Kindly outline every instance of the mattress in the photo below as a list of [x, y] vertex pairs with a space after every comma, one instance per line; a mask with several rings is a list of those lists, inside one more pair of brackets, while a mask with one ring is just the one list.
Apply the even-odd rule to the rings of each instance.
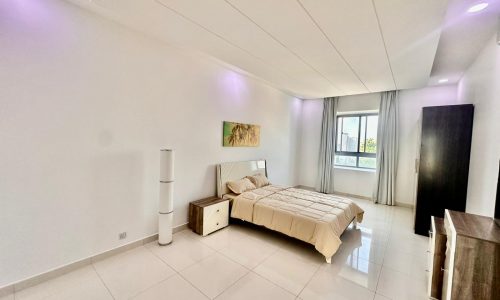
[[269, 185], [264, 187], [245, 192], [234, 198], [230, 217], [236, 218], [269, 228], [314, 245], [316, 249], [329, 261], [341, 244], [340, 236], [353, 220], [362, 222], [364, 211], [350, 199], [334, 195], [329, 195], [291, 187], [273, 185]]

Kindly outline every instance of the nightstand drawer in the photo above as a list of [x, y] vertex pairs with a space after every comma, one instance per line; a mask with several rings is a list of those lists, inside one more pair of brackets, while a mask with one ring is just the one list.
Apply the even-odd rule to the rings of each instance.
[[229, 205], [229, 201], [225, 201], [204, 208], [203, 217], [203, 235], [206, 235], [219, 229], [228, 226]]

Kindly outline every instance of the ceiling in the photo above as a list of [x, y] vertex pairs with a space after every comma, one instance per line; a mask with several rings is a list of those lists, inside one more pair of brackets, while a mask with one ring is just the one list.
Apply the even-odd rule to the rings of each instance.
[[[251, 75], [300, 98], [314, 98], [423, 87], [429, 83], [430, 75], [434, 64], [433, 75], [439, 76], [457, 63], [445, 55], [456, 41], [441, 43], [438, 55], [442, 55], [442, 62], [434, 63], [445, 15], [451, 19], [446, 0], [424, 0], [412, 1], [390, 0], [278, 0], [266, 1], [244, 0], [150, 0], [146, 1], [128, 0], [68, 0], [77, 4], [170, 44], [209, 56], [236, 71]], [[471, 2], [464, 0], [450, 0], [450, 3]], [[456, 68], [464, 71], [462, 64]], [[455, 60], [464, 60], [460, 56]]]
[[479, 1], [461, 0], [449, 0], [449, 5], [442, 28], [442, 32], [437, 51], [429, 82], [430, 85], [438, 85], [440, 79], [448, 79], [448, 83], [455, 83], [460, 80], [464, 72], [474, 61], [489, 39], [491, 39], [500, 28], [500, 0], [484, 0], [478, 2], [488, 2], [489, 6], [482, 11], [475, 13], [468, 13], [467, 11], [470, 6]]

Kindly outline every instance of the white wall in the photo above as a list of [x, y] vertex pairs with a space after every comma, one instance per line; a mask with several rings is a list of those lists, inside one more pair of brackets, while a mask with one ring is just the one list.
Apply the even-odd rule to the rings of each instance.
[[413, 205], [415, 204], [416, 175], [415, 170], [415, 161], [419, 156], [422, 107], [459, 104], [457, 98], [457, 85], [446, 85], [440, 86], [409, 90], [404, 90], [400, 92], [399, 103], [399, 144], [398, 167], [396, 185], [396, 202], [400, 204]]
[[[300, 149], [299, 172], [299, 184], [307, 186], [314, 187], [316, 182], [319, 149], [323, 106], [323, 100], [318, 99], [316, 100], [304, 100], [302, 108], [302, 128]], [[334, 173], [334, 188], [336, 192], [344, 193], [366, 197], [372, 197], [373, 190], [373, 186], [375, 182], [375, 173], [371, 171], [362, 171], [349, 169], [335, 168]], [[366, 94], [349, 96], [339, 98], [338, 112], [343, 113], [357, 111], [378, 110], [380, 95], [379, 93]]]
[[[0, 286], [19, 280], [153, 234], [157, 231], [159, 152], [160, 147], [176, 148], [175, 225], [186, 224], [188, 201], [215, 194], [215, 164], [219, 162], [267, 158], [271, 182], [295, 185], [295, 153], [302, 102], [266, 85], [235, 73], [213, 63], [160, 44], [114, 23], [100, 18], [70, 4], [56, 0], [22, 1], [0, 1], [0, 221]], [[261, 146], [257, 148], [222, 148], [222, 120], [261, 124]], [[126, 241], [118, 241], [118, 233], [124, 231], [128, 233]]]
[[500, 47], [496, 43], [495, 35], [488, 42], [475, 61], [466, 72], [459, 84], [459, 101], [464, 102], [472, 102], [475, 106], [472, 143], [469, 176], [466, 212], [489, 216], [493, 216], [494, 212], [500, 154], [500, 138], [499, 133], [500, 123]]
[[[396, 200], [398, 204], [409, 205], [414, 205], [415, 176], [414, 169], [414, 162], [418, 154], [420, 127], [419, 122], [421, 115], [422, 107], [426, 106], [449, 105], [458, 103], [457, 96], [457, 87], [452, 85], [401, 91], [399, 99], [399, 120], [400, 124], [399, 133], [399, 158], [396, 188]], [[299, 184], [309, 186], [315, 186], [320, 138], [323, 100], [308, 100], [303, 102], [302, 121], [302, 132], [299, 171]], [[368, 197], [372, 197], [375, 181], [375, 172], [341, 169], [335, 168], [334, 189], [339, 192]], [[341, 97], [339, 101], [339, 112], [371, 110], [378, 110], [380, 98], [380, 93], [369, 94]]]

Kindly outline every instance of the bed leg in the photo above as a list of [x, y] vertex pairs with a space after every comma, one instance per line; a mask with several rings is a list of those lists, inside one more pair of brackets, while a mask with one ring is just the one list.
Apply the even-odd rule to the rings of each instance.
[[326, 262], [329, 264], [331, 264], [331, 261], [332, 257], [325, 257]]

